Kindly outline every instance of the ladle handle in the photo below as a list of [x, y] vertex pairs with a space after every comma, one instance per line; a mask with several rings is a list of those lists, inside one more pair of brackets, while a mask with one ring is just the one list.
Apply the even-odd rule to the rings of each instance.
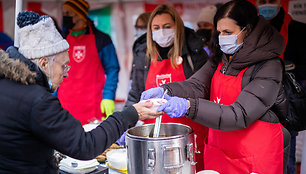
[[160, 129], [161, 122], [162, 116], [158, 117], [157, 116], [154, 127], [153, 137], [159, 137]]
[[198, 135], [194, 134], [194, 138], [195, 148], [195, 153], [199, 153], [197, 154], [201, 153], [201, 152], [197, 150], [197, 143], [196, 138], [197, 140], [197, 136]]

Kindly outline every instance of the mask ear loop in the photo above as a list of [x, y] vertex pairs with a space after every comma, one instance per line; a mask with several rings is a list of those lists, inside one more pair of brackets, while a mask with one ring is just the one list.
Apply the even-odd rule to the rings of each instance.
[[245, 26], [236, 36], [236, 45], [237, 43], [237, 39], [240, 34], [247, 28]]
[[247, 28], [245, 27], [236, 35], [238, 36]]

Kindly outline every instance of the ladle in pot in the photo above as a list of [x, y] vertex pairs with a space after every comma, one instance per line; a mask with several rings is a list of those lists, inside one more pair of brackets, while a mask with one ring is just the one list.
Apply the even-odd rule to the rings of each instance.
[[[157, 116], [154, 127], [153, 137], [159, 137], [160, 129], [161, 122], [162, 116], [158, 117]], [[164, 97], [168, 90], [166, 89], [164, 92], [163, 97], [162, 95], [162, 99], [164, 99]]]

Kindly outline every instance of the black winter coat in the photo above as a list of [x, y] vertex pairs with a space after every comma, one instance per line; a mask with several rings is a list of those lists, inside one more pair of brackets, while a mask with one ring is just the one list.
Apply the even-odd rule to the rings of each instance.
[[[89, 132], [85, 132], [80, 122], [71, 115], [67, 110], [63, 109], [58, 99], [48, 91], [48, 85], [45, 75], [38, 69], [36, 65], [19, 54], [15, 48], [11, 48], [7, 51], [18, 60], [14, 60], [8, 57], [4, 51], [0, 50], [0, 113], [0, 173], [28, 174], [39, 173], [39, 174], [58, 173], [54, 157], [53, 158], [54, 149], [73, 158], [84, 160], [92, 159], [101, 154], [107, 148], [119, 138], [124, 131], [138, 120], [138, 115], [134, 107], [130, 107], [120, 113], [115, 113], [106, 120], [101, 123], [97, 128]], [[35, 69], [37, 71], [29, 71]]]
[[[127, 101], [126, 106], [129, 106], [135, 103], [139, 102], [142, 92], [145, 91], [145, 86], [149, 69], [150, 67], [150, 62], [147, 61], [146, 54], [146, 33], [136, 40], [133, 46], [133, 62], [131, 74], [131, 88], [129, 92]], [[202, 42], [200, 37], [191, 29], [185, 27], [185, 40], [183, 45], [181, 58], [183, 58], [183, 69], [186, 79], [191, 76], [204, 65], [208, 58], [208, 56], [204, 50], [202, 46]], [[192, 61], [192, 66], [195, 66], [193, 71], [187, 57], [189, 55]]]
[[[305, 35], [306, 28], [306, 24], [293, 20], [291, 20], [288, 27], [288, 40], [284, 54], [284, 60], [293, 62], [295, 64], [295, 68], [293, 71], [298, 81], [306, 80], [306, 33]], [[279, 32], [284, 24], [284, 21], [285, 15], [289, 15], [284, 13], [286, 12], [281, 8], [277, 16], [271, 20], [271, 23]]]

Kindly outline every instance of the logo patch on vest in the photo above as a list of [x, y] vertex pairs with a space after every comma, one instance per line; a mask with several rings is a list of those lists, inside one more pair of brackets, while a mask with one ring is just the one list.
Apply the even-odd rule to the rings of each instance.
[[215, 103], [223, 105], [222, 104], [221, 102], [220, 104], [221, 98], [222, 97], [218, 98], [220, 97], [215, 97], [217, 98], [212, 101]]
[[171, 79], [171, 72], [170, 74], [166, 74], [156, 75], [156, 84], [158, 87], [162, 85], [167, 83], [171, 83], [172, 82]]
[[84, 60], [86, 53], [86, 46], [74, 46], [73, 49], [73, 59], [78, 63], [82, 62]]

